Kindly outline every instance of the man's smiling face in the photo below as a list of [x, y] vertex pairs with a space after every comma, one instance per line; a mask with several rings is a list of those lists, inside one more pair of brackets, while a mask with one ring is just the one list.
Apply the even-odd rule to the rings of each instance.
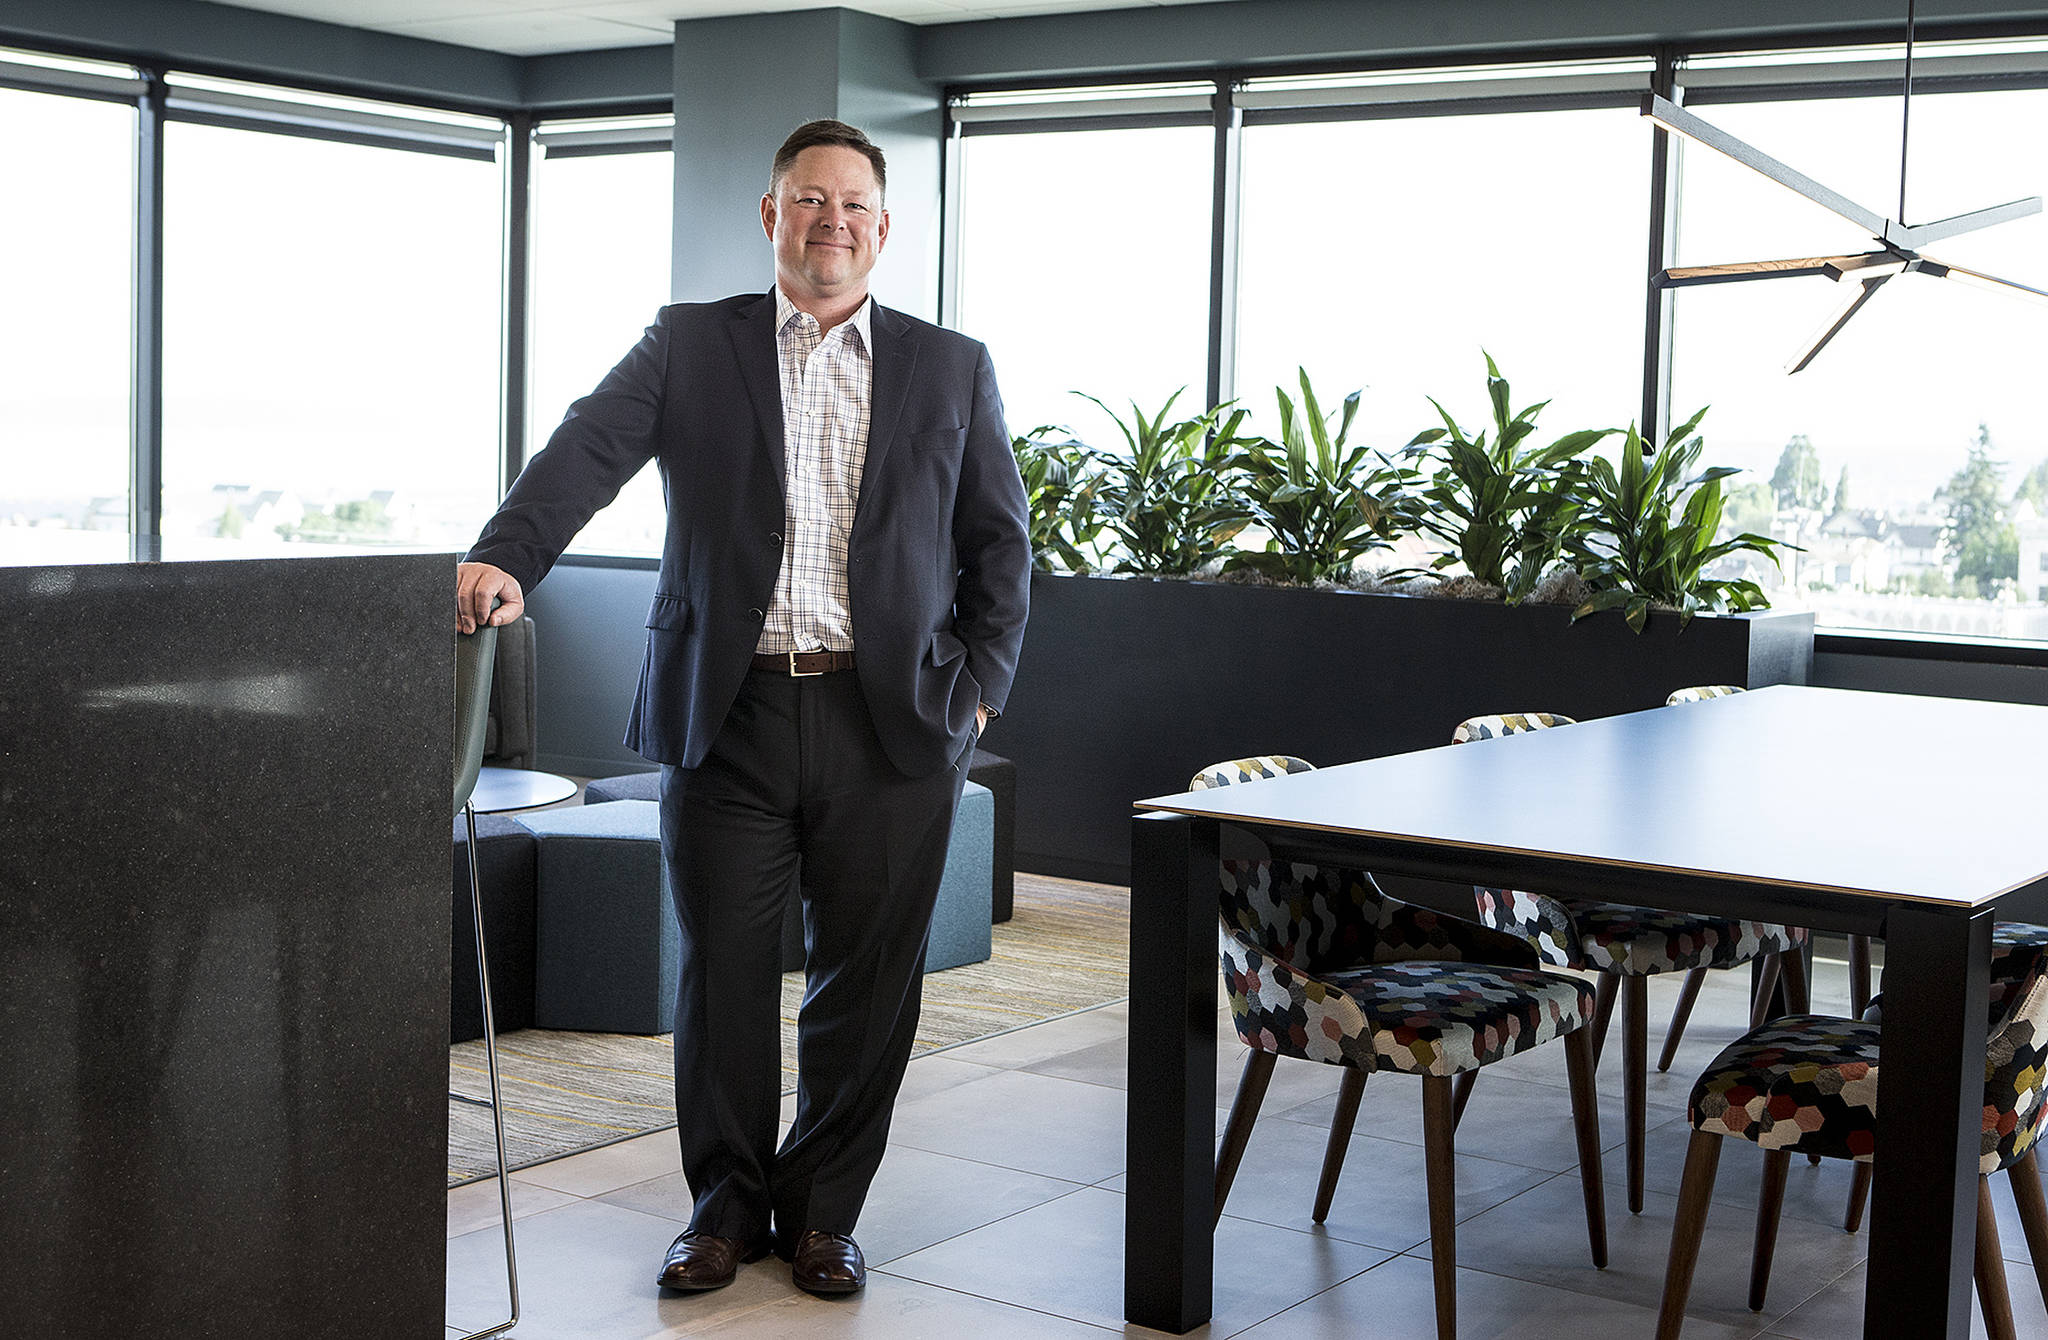
[[773, 244], [778, 288], [799, 308], [811, 303], [832, 303], [865, 295], [867, 281], [888, 233], [888, 216], [882, 205], [882, 193], [869, 160], [859, 151], [839, 145], [821, 145], [803, 149], [762, 204], [763, 227]]

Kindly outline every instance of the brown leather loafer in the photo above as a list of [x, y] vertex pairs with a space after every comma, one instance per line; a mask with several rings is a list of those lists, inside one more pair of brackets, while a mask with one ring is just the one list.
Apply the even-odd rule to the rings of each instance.
[[724, 1287], [732, 1282], [743, 1260], [758, 1259], [759, 1252], [749, 1255], [745, 1244], [739, 1241], [688, 1230], [676, 1238], [667, 1252], [657, 1282], [660, 1287], [689, 1292], [705, 1291]]
[[860, 1249], [850, 1236], [807, 1229], [799, 1239], [792, 1262], [792, 1280], [800, 1288], [815, 1295], [839, 1295], [860, 1291], [865, 1285], [865, 1263]]

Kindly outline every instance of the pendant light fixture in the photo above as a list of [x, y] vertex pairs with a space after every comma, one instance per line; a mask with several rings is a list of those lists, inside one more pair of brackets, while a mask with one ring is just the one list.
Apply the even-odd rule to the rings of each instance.
[[1993, 291], [2048, 302], [2048, 291], [1938, 261], [1920, 250], [1925, 245], [2042, 212], [2042, 198], [2035, 196], [1923, 224], [1909, 226], [1904, 221], [1915, 27], [1914, 0], [1908, 0], [1902, 114], [1898, 217], [1889, 219], [1834, 191], [1653, 92], [1644, 96], [1642, 114], [1659, 125], [1756, 171], [1827, 210], [1871, 232], [1876, 246], [1861, 253], [1667, 268], [1653, 278], [1659, 288], [1820, 275], [1849, 286], [1843, 302], [1786, 363], [1787, 373], [1802, 371], [1888, 280], [1902, 273], [1918, 273], [1955, 280]]

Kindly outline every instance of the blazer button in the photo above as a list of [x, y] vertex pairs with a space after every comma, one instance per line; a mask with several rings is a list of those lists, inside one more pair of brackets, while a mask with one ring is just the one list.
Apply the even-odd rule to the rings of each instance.
[[764, 611], [759, 608], [750, 608], [748, 612], [748, 616], [751, 621], [760, 622], [764, 620], [765, 616]]
[[783, 535], [778, 532], [771, 532], [768, 538], [772, 544], [779, 547], [783, 541]]

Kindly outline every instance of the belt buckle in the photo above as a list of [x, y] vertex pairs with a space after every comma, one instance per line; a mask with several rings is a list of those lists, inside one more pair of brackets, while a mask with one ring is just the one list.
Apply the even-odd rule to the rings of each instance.
[[807, 677], [821, 677], [825, 671], [802, 672], [797, 667], [797, 658], [800, 653], [794, 649], [787, 653], [789, 665], [789, 675], [794, 678]]

